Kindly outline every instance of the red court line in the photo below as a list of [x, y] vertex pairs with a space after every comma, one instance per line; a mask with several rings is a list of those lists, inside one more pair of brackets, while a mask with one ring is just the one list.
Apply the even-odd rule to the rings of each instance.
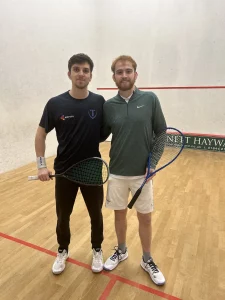
[[107, 285], [104, 291], [100, 297], [99, 300], [103, 300], [107, 299], [107, 298], [109, 295], [117, 280], [115, 279], [111, 279]]
[[[159, 87], [138, 87], [138, 89], [145, 90], [160, 90], [181, 89], [225, 89], [225, 86], [163, 86]], [[100, 87], [96, 89], [99, 90], [118, 90], [118, 88], [114, 88]]]
[[52, 256], [56, 256], [56, 253], [54, 252], [41, 247], [22, 240], [8, 235], [1, 232], [0, 231], [0, 236], [4, 238], [15, 242], [26, 246], [39, 251], [42, 252], [46, 253]]
[[127, 284], [142, 290], [158, 296], [165, 299], [172, 300], [181, 300], [181, 299], [174, 296], [170, 295], [158, 290], [156, 290], [152, 288], [135, 282], [125, 278], [118, 276], [119, 277], [118, 280], [123, 283]]
[[[1, 232], [0, 231], [0, 236], [4, 238], [15, 242], [19, 244], [21, 244], [28, 247], [39, 251], [50, 255], [55, 257], [56, 256], [56, 252], [51, 251], [36, 245], [22, 240], [8, 235]], [[90, 265], [83, 263], [71, 258], [69, 258], [66, 260], [74, 264], [85, 268], [91, 270], [91, 269]]]
[[[150, 293], [161, 297], [165, 299], [172, 300], [181, 300], [181, 299], [163, 292], [138, 283], [133, 281], [114, 274], [104, 271], [100, 274], [107, 276], [111, 279], [105, 289], [100, 299], [102, 300], [106, 299], [116, 282], [117, 281], [127, 284], [131, 286]], [[1, 232], [0, 233], [0, 237], [10, 240], [17, 243], [28, 247], [39, 251], [50, 255], [55, 257], [56, 253], [50, 250], [41, 247], [36, 245], [8, 235]], [[78, 266], [80, 266], [89, 270], [91, 270], [91, 269], [90, 265], [83, 263], [69, 257], [67, 261]]]

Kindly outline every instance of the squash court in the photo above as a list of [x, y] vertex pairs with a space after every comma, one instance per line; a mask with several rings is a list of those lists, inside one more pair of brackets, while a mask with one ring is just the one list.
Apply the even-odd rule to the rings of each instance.
[[[209, 300], [214, 299], [223, 300], [224, 290], [225, 269], [222, 267], [225, 261], [224, 218], [225, 203], [224, 198], [225, 187], [224, 182], [225, 162], [223, 153], [209, 152], [185, 149], [177, 161], [154, 178], [155, 210], [153, 214], [153, 233], [152, 250], [155, 260], [164, 273], [167, 280], [166, 285], [160, 288], [154, 285], [147, 274], [140, 266], [141, 248], [137, 230], [137, 223], [135, 210], [128, 211], [128, 223], [127, 242], [129, 249], [129, 258], [111, 272], [104, 271], [100, 274], [93, 274], [90, 268], [91, 258], [89, 220], [83, 200], [81, 196], [77, 198], [71, 220], [71, 230], [72, 236], [70, 248], [70, 258], [63, 274], [56, 276], [52, 275], [51, 268], [57, 248], [55, 233], [55, 223], [54, 182], [27, 182], [27, 176], [36, 173], [36, 164], [30, 164], [12, 171], [0, 175], [1, 200], [0, 223], [1, 272], [0, 283], [0, 299], [8, 300], [15, 299], [40, 299], [45, 300], [56, 299], [164, 299], [200, 299]], [[104, 232], [103, 253], [105, 259], [111, 254], [116, 243], [113, 212], [103, 207], [104, 221]], [[108, 162], [108, 157], [110, 142], [103, 142], [100, 147], [103, 158]], [[53, 164], [53, 158], [48, 158], [48, 165]]]
[[[225, 20], [225, 1], [219, 0], [64, 0], [0, 0], [0, 300], [164, 300], [225, 300], [225, 294], [225, 82], [225, 40], [224, 36]], [[130, 55], [137, 63], [137, 76], [135, 84], [140, 90], [155, 93], [159, 99], [168, 127], [174, 127], [184, 133], [187, 145], [175, 162], [154, 176], [154, 210], [152, 214], [152, 246], [150, 251], [155, 262], [166, 278], [164, 286], [156, 286], [141, 266], [142, 249], [138, 232], [138, 222], [135, 209], [128, 210], [127, 242], [129, 257], [110, 272], [91, 273], [92, 253], [90, 238], [90, 219], [80, 191], [77, 197], [71, 217], [71, 240], [66, 268], [61, 275], [53, 275], [52, 268], [58, 246], [56, 235], [56, 211], [54, 193], [55, 178], [50, 182], [28, 181], [28, 176], [37, 174], [36, 156], [46, 158], [48, 168], [52, 170], [58, 145], [54, 129], [48, 134], [45, 154], [36, 155], [34, 144], [35, 134], [45, 106], [48, 100], [71, 89], [71, 80], [68, 76], [68, 60], [77, 53], [87, 54], [95, 63], [91, 73], [86, 74], [89, 81], [87, 90], [103, 97], [107, 101], [118, 93], [111, 68], [113, 60], [120, 55]], [[117, 243], [114, 225], [114, 212], [105, 207], [107, 183], [103, 186], [105, 194], [103, 207], [104, 239], [102, 246], [104, 261], [112, 254]], [[109, 162], [110, 138], [99, 145], [102, 158]], [[76, 119], [73, 113], [61, 111], [60, 120], [64, 121], [64, 114], [72, 123]], [[91, 106], [88, 113], [92, 117], [93, 110]], [[77, 139], [73, 138], [69, 142], [76, 143]], [[133, 145], [140, 145], [134, 140]]]

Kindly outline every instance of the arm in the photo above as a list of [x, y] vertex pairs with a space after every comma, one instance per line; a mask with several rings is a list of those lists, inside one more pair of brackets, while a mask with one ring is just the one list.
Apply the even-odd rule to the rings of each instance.
[[101, 126], [100, 138], [100, 142], [102, 142], [106, 140], [109, 136], [111, 133], [111, 129], [103, 124], [102, 128]]
[[155, 136], [155, 140], [154, 140], [152, 153], [151, 166], [154, 170], [155, 169], [164, 151], [164, 149], [166, 141], [166, 127], [167, 127], [164, 115], [159, 101], [156, 95], [155, 96], [155, 107], [153, 121], [153, 129]]
[[[154, 139], [152, 152], [151, 163], [150, 173], [154, 172], [159, 161], [164, 151], [164, 149], [166, 141], [166, 123], [164, 115], [159, 101], [156, 95], [154, 95], [155, 101], [154, 109], [153, 122], [153, 130], [155, 137]], [[149, 178], [148, 181], [152, 179], [156, 174], [155, 174]], [[147, 170], [146, 170], [146, 176], [147, 174]]]
[[102, 142], [106, 140], [109, 136], [111, 133], [111, 129], [109, 125], [109, 117], [107, 115], [107, 111], [106, 104], [104, 104], [103, 111], [103, 119], [101, 128], [100, 137], [100, 142]]
[[45, 153], [45, 142], [47, 134], [45, 131], [45, 129], [43, 127], [39, 126], [36, 133], [35, 140], [35, 148], [36, 156], [39, 157], [44, 157]]
[[51, 173], [47, 168], [44, 155], [45, 155], [45, 142], [47, 134], [45, 131], [45, 129], [43, 127], [39, 126], [36, 133], [35, 140], [35, 148], [37, 159], [38, 176], [41, 181], [46, 181], [50, 180], [49, 174], [51, 174]]

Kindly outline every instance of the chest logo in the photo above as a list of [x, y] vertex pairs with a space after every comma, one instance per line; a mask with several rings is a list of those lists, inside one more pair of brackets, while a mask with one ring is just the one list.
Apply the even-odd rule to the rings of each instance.
[[139, 108], [144, 107], [144, 105], [143, 105], [139, 106], [136, 107]]
[[72, 116], [68, 116], [62, 115], [60, 117], [61, 120], [65, 121], [65, 119], [75, 118], [73, 117], [75, 116], [70, 115]]
[[94, 109], [90, 109], [88, 112], [89, 117], [92, 119], [96, 118], [97, 114], [97, 111]]

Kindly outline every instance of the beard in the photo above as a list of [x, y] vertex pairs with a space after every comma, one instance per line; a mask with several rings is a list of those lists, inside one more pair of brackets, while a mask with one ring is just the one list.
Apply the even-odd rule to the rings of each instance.
[[75, 82], [74, 84], [76, 88], [81, 89], [86, 89], [89, 83], [90, 82]]
[[135, 79], [131, 80], [128, 80], [130, 81], [126, 80], [118, 81], [115, 82], [117, 87], [120, 89], [118, 90], [124, 91], [131, 90], [133, 87], [135, 83]]

